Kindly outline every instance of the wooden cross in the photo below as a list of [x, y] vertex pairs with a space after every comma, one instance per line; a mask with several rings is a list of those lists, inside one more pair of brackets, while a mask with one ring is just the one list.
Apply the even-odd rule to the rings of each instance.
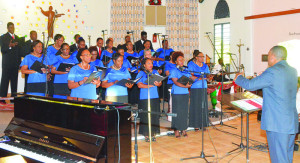
[[237, 45], [239, 49], [238, 51], [239, 53], [239, 72], [241, 68], [241, 46], [243, 46], [245, 45], [241, 43], [241, 39], [240, 38], [240, 43], [238, 44]]

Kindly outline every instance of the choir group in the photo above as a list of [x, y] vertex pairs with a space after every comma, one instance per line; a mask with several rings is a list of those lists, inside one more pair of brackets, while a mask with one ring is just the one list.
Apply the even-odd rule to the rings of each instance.
[[[70, 46], [68, 43], [64, 43], [64, 36], [60, 34], [56, 34], [54, 38], [54, 44], [49, 46], [43, 54], [43, 43], [38, 40], [33, 40], [31, 44], [31, 52], [25, 56], [20, 65], [22, 74], [27, 74], [25, 92], [28, 94], [44, 96], [47, 87], [48, 93], [54, 97], [63, 98], [72, 97], [92, 99], [105, 99], [106, 101], [137, 104], [139, 109], [147, 110], [148, 102], [148, 98], [150, 98], [151, 111], [156, 112], [160, 112], [160, 100], [163, 94], [167, 97], [162, 100], [167, 100], [172, 106], [172, 112], [177, 113], [177, 117], [173, 117], [171, 128], [174, 129], [176, 137], [187, 136], [186, 130], [189, 126], [200, 130], [202, 123], [202, 112], [205, 119], [203, 125], [207, 127], [207, 78], [204, 74], [201, 77], [201, 72], [209, 73], [209, 68], [204, 62], [204, 54], [195, 49], [192, 59], [188, 61], [187, 67], [183, 69], [185, 61], [184, 54], [179, 51], [175, 51], [168, 46], [168, 40], [162, 40], [162, 47], [154, 51], [150, 40], [147, 40], [147, 33], [142, 31], [141, 36], [142, 39], [133, 44], [130, 40], [130, 35], [125, 37], [125, 43], [117, 47], [113, 47], [113, 38], [108, 38], [103, 46], [104, 39], [100, 38], [96, 39], [96, 46], [86, 47], [85, 41], [80, 35], [76, 34], [74, 38], [76, 43]], [[148, 113], [139, 113], [140, 121], [140, 134], [144, 135], [146, 141], [150, 141], [148, 126]], [[151, 131], [152, 135], [151, 140], [156, 141], [155, 135], [160, 134], [159, 120], [160, 116], [153, 114], [150, 119], [152, 124]], [[153, 74], [169, 77], [164, 81], [158, 81], [148, 84], [147, 78]], [[102, 78], [98, 77], [89, 82], [88, 79], [91, 74], [98, 71], [106, 74], [101, 74]], [[184, 84], [178, 80], [183, 76], [189, 78], [192, 82]], [[123, 84], [118, 84], [122, 79], [129, 80], [139, 79], [134, 83], [130, 82]], [[33, 70], [37, 62], [41, 67], [41, 71]]]

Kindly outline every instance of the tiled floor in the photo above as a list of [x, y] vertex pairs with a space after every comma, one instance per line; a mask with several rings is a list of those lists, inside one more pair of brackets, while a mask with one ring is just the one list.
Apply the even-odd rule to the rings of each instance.
[[[230, 155], [226, 153], [237, 147], [231, 143], [240, 144], [240, 118], [237, 118], [230, 121], [223, 123], [238, 128], [234, 129], [226, 126], [210, 126], [204, 134], [204, 151], [205, 155], [215, 155], [215, 157], [208, 157], [207, 160], [211, 162], [234, 162], [238, 163], [242, 162], [246, 162], [246, 150], [240, 152], [238, 150]], [[188, 163], [197, 162], [206, 162], [200, 158], [182, 161], [181, 158], [200, 156], [201, 148], [201, 132], [189, 131], [188, 133], [188, 137], [175, 138], [174, 136], [165, 136], [157, 137], [157, 141], [152, 143], [152, 149], [155, 162], [168, 163], [184, 162]], [[266, 142], [266, 136], [264, 131], [260, 129], [260, 125], [256, 118], [257, 114], [252, 114], [250, 117], [250, 148], [258, 145], [264, 145]], [[138, 140], [138, 149], [139, 162], [149, 162], [149, 143], [144, 142], [144, 140]], [[269, 156], [267, 152], [258, 151], [253, 149], [250, 149], [250, 162], [261, 163], [270, 162]], [[9, 122], [13, 116], [13, 112], [9, 111], [2, 111], [0, 114], [0, 135], [3, 135], [3, 132]], [[162, 126], [167, 126], [161, 131], [167, 131], [169, 124], [164, 118], [161, 120]], [[294, 162], [300, 162], [300, 152], [294, 152]], [[132, 162], [134, 162], [134, 141], [132, 141]], [[244, 135], [246, 135], [246, 130], [243, 131]], [[244, 145], [246, 145], [246, 141], [244, 140]], [[244, 122], [244, 127], [246, 126]], [[230, 135], [235, 134], [237, 135]]]
[[[234, 162], [238, 163], [242, 162], [246, 162], [246, 150], [242, 151], [238, 150], [230, 155], [226, 154], [237, 147], [231, 143], [234, 143], [240, 144], [240, 137], [228, 134], [230, 133], [240, 135], [240, 117], [225, 123], [226, 124], [237, 127], [237, 130], [226, 126], [212, 126], [208, 128], [204, 135], [204, 151], [205, 155], [215, 155], [215, 157], [208, 157], [207, 160], [211, 162]], [[189, 157], [200, 156], [201, 150], [201, 140], [202, 142], [201, 132], [189, 131], [188, 133], [188, 137], [175, 138], [174, 136], [165, 136], [157, 138], [157, 141], [152, 143], [152, 149], [155, 162], [161, 163], [172, 162], [170, 163], [183, 162], [189, 163], [196, 162], [206, 162], [200, 158], [182, 161], [181, 159]], [[256, 118], [257, 114], [251, 114], [250, 117], [250, 147], [253, 147], [259, 145], [264, 145], [266, 142], [266, 135], [264, 131], [260, 129], [260, 125]], [[250, 162], [262, 163], [271, 162], [267, 151], [264, 152], [251, 149], [249, 151], [249, 156]], [[141, 140], [138, 141], [139, 157], [139, 162], [149, 162], [149, 144]], [[294, 162], [300, 162], [300, 152], [296, 151], [294, 154]], [[134, 162], [134, 151], [132, 151], [132, 157]], [[242, 142], [246, 145], [246, 139]], [[244, 135], [246, 135], [246, 130], [244, 130]], [[223, 131], [228, 132], [228, 133], [221, 132]], [[246, 126], [244, 122], [244, 127]]]

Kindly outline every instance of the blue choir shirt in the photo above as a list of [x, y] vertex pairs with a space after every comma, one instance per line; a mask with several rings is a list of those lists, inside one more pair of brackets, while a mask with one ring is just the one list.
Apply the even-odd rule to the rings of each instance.
[[[170, 56], [171, 52], [175, 51], [171, 48], [167, 49], [165, 49], [165, 55], [164, 53], [164, 49], [162, 48], [160, 48], [155, 51], [157, 52], [161, 52], [159, 56], [157, 57], [160, 58], [164, 59], [164, 57], [169, 56]], [[168, 63], [165, 61], [159, 61], [158, 65], [159, 63], [159, 67], [160, 66], [164, 64], [164, 63]]]
[[91, 66], [104, 67], [103, 62], [99, 59], [94, 60], [96, 61], [90, 62], [90, 64]]
[[49, 60], [48, 64], [49, 63], [51, 65], [55, 64], [53, 61], [56, 55], [55, 54], [59, 51], [53, 47], [55, 46], [49, 46], [47, 49], [47, 57]]
[[[136, 78], [138, 78], [143, 77], [136, 83], [140, 83], [147, 84], [147, 75], [144, 71], [140, 71], [137, 76]], [[151, 87], [149, 88], [150, 90], [150, 99], [159, 98], [158, 94], [158, 90], [157, 86], [153, 86], [155, 87]], [[148, 88], [142, 88], [140, 90], [140, 100], [148, 99]], [[159, 75], [160, 74], [156, 71], [158, 70], [153, 70], [152, 73], [155, 74]]]
[[[91, 84], [83, 84], [77, 88], [71, 89], [71, 93], [70, 96], [73, 97], [83, 98], [90, 99], [97, 99], [96, 89], [96, 85], [89, 83]], [[96, 67], [92, 66], [91, 65], [89, 70], [84, 70], [77, 65], [72, 67], [68, 75], [68, 80], [76, 82], [78, 82], [84, 79], [84, 77], [89, 77], [92, 72], [97, 71]]]
[[107, 50], [103, 50], [105, 51], [102, 51], [101, 55], [100, 60], [102, 60], [104, 55], [109, 57], [112, 58], [112, 56], [115, 52], [116, 54], [116, 51], [114, 51], [111, 53], [110, 54]]
[[[184, 75], [187, 77], [189, 77], [192, 75], [187, 72], [183, 72], [181, 71], [177, 68], [172, 68], [174, 69], [171, 69], [169, 78], [175, 78], [179, 79], [180, 78]], [[174, 94], [189, 94], [188, 88], [186, 88], [180, 87], [175, 84], [173, 84], [171, 93]]]
[[138, 53], [135, 52], [131, 54], [132, 53], [125, 52], [124, 54], [124, 58], [125, 56], [126, 58], [130, 56], [131, 57], [139, 57]]
[[[190, 71], [199, 72], [210, 73], [209, 68], [203, 61], [203, 65], [202, 67], [198, 66], [195, 62], [192, 61], [188, 63], [188, 68]], [[207, 80], [197, 80], [192, 84], [191, 89], [196, 88], [203, 88], [203, 85], [201, 84], [204, 84], [204, 88], [207, 88]], [[200, 74], [199, 73], [195, 73], [193, 74], [197, 77], [200, 77]], [[204, 78], [206, 78], [206, 75], [204, 75]], [[202, 83], [203, 82], [205, 83]]]
[[[55, 64], [53, 65], [56, 69], [57, 70], [60, 64], [63, 63], [73, 64], [77, 64], [78, 62], [77, 58], [73, 56], [73, 57], [71, 56], [67, 59], [62, 58], [60, 55], [54, 58], [54, 62]], [[54, 83], [68, 83], [68, 74], [55, 74], [54, 81]]]
[[[167, 71], [171, 72], [171, 68], [172, 69], [176, 68], [176, 64], [170, 63], [171, 62], [166, 62], [165, 69], [165, 73]], [[171, 78], [169, 76], [168, 79], [167, 84], [173, 84], [173, 82]]]
[[[129, 68], [131, 68], [132, 67], [129, 61], [124, 57], [123, 59], [123, 63], [122, 67]], [[107, 66], [109, 68], [114, 64], [113, 60], [110, 60], [110, 61]]]
[[[123, 79], [129, 79], [132, 77], [127, 69], [128, 68], [123, 67], [119, 70], [115, 70], [111, 68], [108, 69], [105, 78], [101, 81], [107, 81], [108, 83], [113, 82], [117, 80], [119, 81]], [[127, 88], [127, 87], [116, 85], [112, 85], [106, 89], [106, 96], [124, 96], [128, 95]]]
[[[41, 62], [43, 58], [43, 54], [41, 57], [37, 57], [31, 54], [29, 54], [25, 56], [25, 57], [22, 61], [20, 65], [20, 67], [27, 65], [28, 66], [28, 70], [33, 70], [29, 67], [31, 67], [35, 61], [37, 61]], [[37, 72], [36, 73], [30, 74], [28, 76], [27, 83], [45, 83], [46, 81], [46, 74], [42, 74]], [[29, 94], [42, 96], [46, 95], [43, 93], [31, 92], [27, 92], [27, 94]], [[48, 58], [46, 63], [45, 60], [45, 58], [43, 64], [48, 65], [47, 63], [49, 63], [49, 59]]]
[[71, 57], [73, 57], [77, 58], [78, 50], [74, 51], [71, 55]]

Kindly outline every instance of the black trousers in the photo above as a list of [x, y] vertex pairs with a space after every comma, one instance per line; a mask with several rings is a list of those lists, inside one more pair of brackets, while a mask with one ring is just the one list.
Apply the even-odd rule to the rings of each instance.
[[0, 88], [0, 97], [7, 97], [9, 82], [11, 82], [11, 96], [16, 96], [17, 92], [18, 74], [18, 68], [2, 68], [2, 74]]

